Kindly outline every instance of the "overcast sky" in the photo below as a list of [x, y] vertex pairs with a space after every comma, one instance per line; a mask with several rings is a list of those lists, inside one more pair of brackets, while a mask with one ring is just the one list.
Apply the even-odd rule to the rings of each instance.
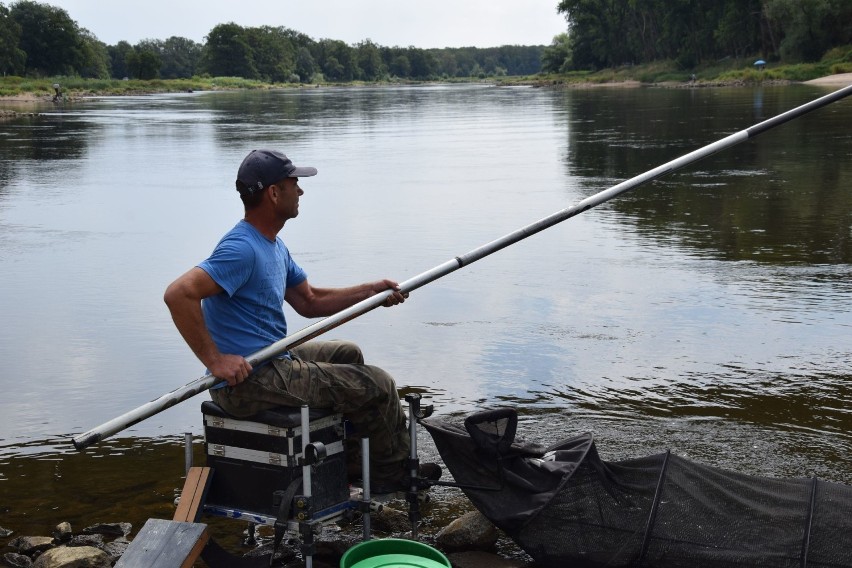
[[475, 46], [490, 47], [505, 45], [548, 45], [553, 37], [567, 29], [564, 17], [556, 12], [557, 0], [430, 0], [426, 1], [400, 0], [135, 0], [44, 0], [41, 2], [66, 9], [71, 18], [106, 44], [113, 45], [124, 39], [133, 45], [141, 39], [166, 39], [172, 36], [186, 37], [200, 43], [216, 24], [233, 22], [246, 27], [266, 25], [287, 27], [303, 33], [316, 40], [327, 38], [341, 40], [351, 45], [366, 39], [383, 46], [410, 46], [429, 48]]

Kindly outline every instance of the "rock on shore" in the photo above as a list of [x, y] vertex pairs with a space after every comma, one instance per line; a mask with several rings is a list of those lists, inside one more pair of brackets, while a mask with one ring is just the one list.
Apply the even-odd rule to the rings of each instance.
[[[103, 523], [87, 527], [79, 534], [74, 535], [70, 523], [62, 522], [54, 528], [52, 537], [42, 536], [19, 536], [11, 540], [6, 547], [14, 550], [0, 556], [0, 566], [16, 568], [108, 568], [116, 562], [124, 552], [129, 544], [127, 537], [133, 527], [128, 523]], [[0, 528], [0, 535], [11, 536], [12, 531]], [[107, 538], [114, 539], [107, 543]]]
[[62, 547], [50, 549], [38, 557], [32, 568], [110, 568], [112, 563], [108, 555], [100, 549], [88, 546], [81, 547]]
[[[109, 568], [115, 564], [130, 544], [128, 537], [132, 530], [130, 523], [101, 523], [90, 526], [75, 534], [70, 524], [64, 521], [55, 527], [51, 536], [19, 536], [6, 543], [6, 552], [0, 558], [0, 566], [15, 568]], [[480, 512], [474, 510], [462, 515], [440, 531], [435, 537], [436, 547], [446, 553], [455, 568], [525, 568], [527, 561], [502, 557], [494, 552], [499, 532]], [[361, 542], [359, 534], [341, 534], [327, 541], [319, 538], [315, 566], [337, 567], [344, 551]], [[374, 529], [382, 533], [401, 534], [410, 529], [407, 514], [386, 506], [381, 512], [373, 514]], [[295, 568], [304, 565], [296, 553], [297, 548], [282, 546], [276, 554], [276, 565]], [[245, 556], [257, 556], [271, 553], [271, 542], [249, 551]], [[12, 531], [0, 528], [0, 534], [10, 538]]]

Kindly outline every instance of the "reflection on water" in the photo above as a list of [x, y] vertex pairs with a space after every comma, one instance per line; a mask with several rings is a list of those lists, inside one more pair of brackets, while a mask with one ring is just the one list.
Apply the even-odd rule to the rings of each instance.
[[[127, 487], [144, 516], [162, 516], [182, 472], [182, 454], [173, 438], [185, 431], [201, 434], [200, 397], [162, 413], [83, 455], [74, 454], [67, 439], [202, 375], [201, 368], [172, 326], [161, 298], [166, 284], [205, 256], [242, 214], [233, 185], [234, 171], [248, 149], [280, 146], [297, 162], [318, 167], [320, 175], [305, 181], [299, 216], [282, 234], [315, 285], [336, 286], [382, 277], [406, 279], [626, 179], [824, 93], [804, 86], [752, 89], [654, 89], [566, 91], [469, 85], [179, 94], [94, 100], [48, 109], [41, 116], [0, 123], [0, 357], [0, 386], [0, 500], [36, 525], [87, 515]], [[584, 430], [593, 432], [606, 460], [671, 450], [709, 464], [764, 475], [813, 475], [852, 483], [849, 401], [852, 270], [852, 131], [852, 103], [841, 101], [648, 185], [489, 257], [415, 292], [402, 307], [372, 312], [330, 333], [362, 344], [369, 361], [390, 370], [402, 388], [425, 393], [443, 414], [463, 413], [503, 403], [518, 407], [525, 436], [550, 441]], [[99, 493], [61, 493], [57, 484], [77, 491], [85, 479], [110, 478]], [[27, 487], [54, 489], [62, 500], [39, 502]], [[290, 313], [291, 330], [310, 323]]]
[[[772, 131], [760, 138], [733, 148], [611, 204], [614, 209], [626, 216], [646, 238], [662, 240], [670, 247], [673, 240], [684, 242], [691, 252], [706, 250], [708, 255], [734, 260], [754, 260], [777, 263], [847, 263], [852, 262], [852, 196], [847, 189], [852, 185], [852, 162], [849, 150], [850, 133], [836, 130], [848, 117], [847, 102]], [[603, 97], [612, 103], [601, 108], [598, 98], [573, 97], [575, 115], [583, 118], [571, 122], [572, 147], [565, 160], [571, 173], [588, 178], [590, 194], [626, 178], [625, 172], [640, 172], [803, 103], [802, 91], [791, 88], [759, 89], [759, 96], [748, 89], [690, 91], [687, 108], [681, 91], [671, 90], [663, 92], [641, 89], [626, 95], [611, 92]], [[633, 112], [613, 110], [618, 105], [629, 105]], [[765, 116], [751, 116], [752, 106], [764, 112]], [[614, 222], [625, 223], [621, 215]]]

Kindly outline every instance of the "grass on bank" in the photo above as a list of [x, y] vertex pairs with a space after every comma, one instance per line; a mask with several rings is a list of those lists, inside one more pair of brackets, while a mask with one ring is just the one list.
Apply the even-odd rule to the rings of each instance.
[[[298, 88], [309, 85], [313, 87], [321, 85], [340, 86], [345, 84], [326, 82], [319, 73], [316, 81], [309, 84], [293, 83], [272, 83], [235, 77], [193, 77], [189, 79], [156, 79], [152, 80], [122, 79], [90, 79], [71, 76], [61, 76], [41, 78], [10, 76], [0, 77], [0, 97], [32, 95], [38, 97], [53, 97], [55, 93], [53, 84], [60, 84], [63, 95], [71, 98], [93, 96], [115, 96], [165, 92], [180, 92], [248, 89]], [[416, 83], [419, 81], [403, 81], [393, 78], [385, 83]], [[344, 85], [360, 85], [369, 84], [362, 81], [353, 81]]]
[[222, 77], [208, 78], [194, 77], [190, 79], [156, 79], [152, 80], [88, 79], [70, 76], [39, 78], [7, 76], [0, 78], [0, 96], [16, 96], [29, 94], [37, 96], [54, 96], [53, 84], [59, 84], [64, 95], [70, 97], [100, 95], [129, 95], [142, 93], [237, 89], [265, 89], [275, 86], [264, 82], [236, 77]]

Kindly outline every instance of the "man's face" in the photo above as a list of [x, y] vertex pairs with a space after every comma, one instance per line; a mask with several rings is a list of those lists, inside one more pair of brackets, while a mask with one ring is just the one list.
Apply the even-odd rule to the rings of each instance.
[[298, 184], [298, 178], [286, 178], [278, 183], [272, 185], [273, 197], [276, 207], [276, 211], [282, 216], [284, 220], [294, 218], [298, 215], [299, 197], [304, 193]]

